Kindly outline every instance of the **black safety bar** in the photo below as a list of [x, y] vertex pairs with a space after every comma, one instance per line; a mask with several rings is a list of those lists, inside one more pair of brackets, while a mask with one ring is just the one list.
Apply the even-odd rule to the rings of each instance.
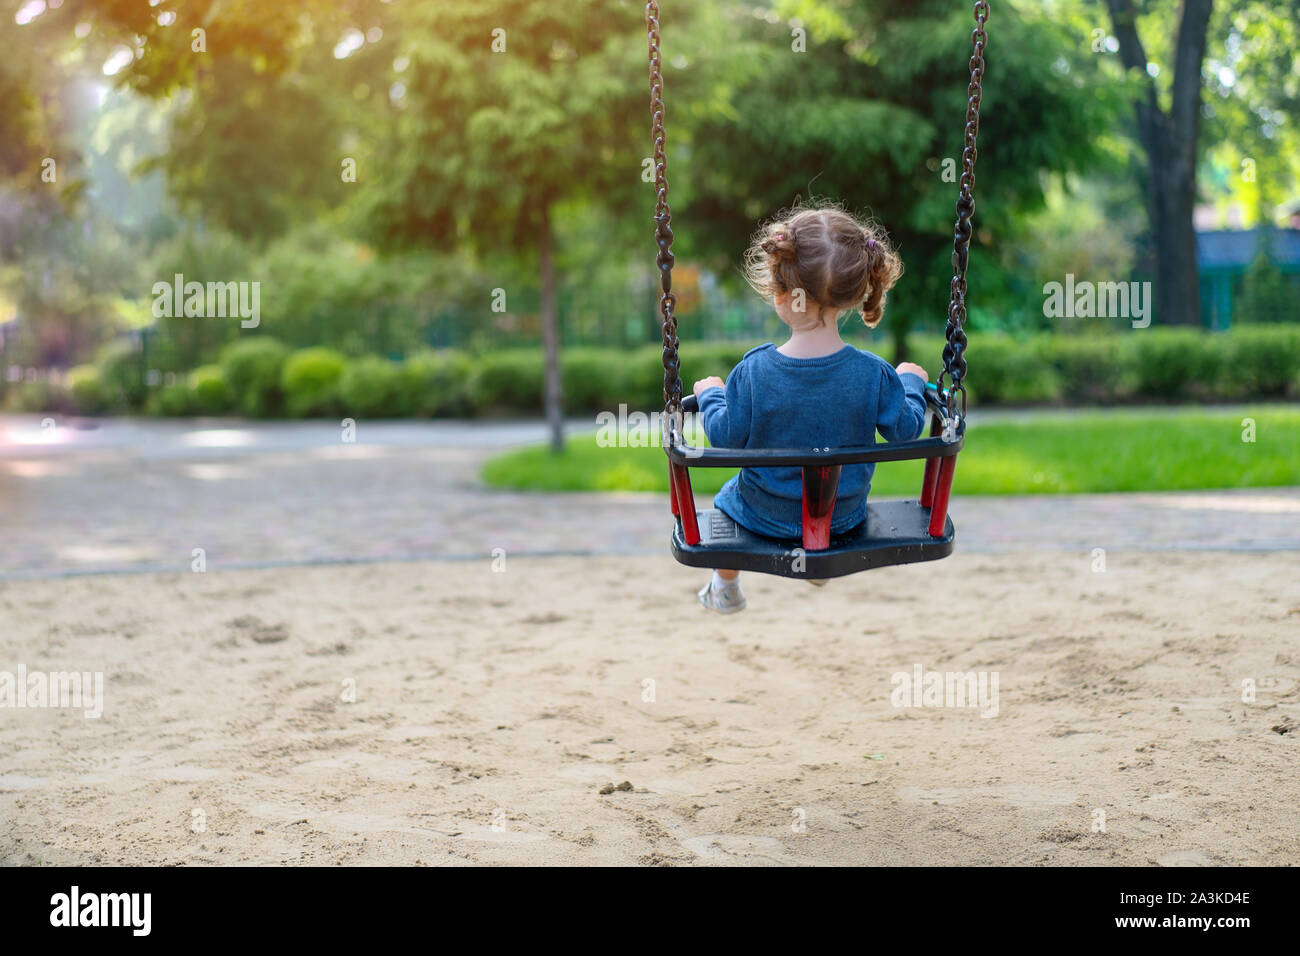
[[[674, 441], [664, 446], [671, 463], [693, 467], [808, 467], [955, 457], [964, 447], [965, 421], [958, 423], [954, 440], [946, 441], [941, 436], [910, 441], [880, 444], [875, 446], [817, 449], [752, 449], [698, 448], [681, 441]], [[947, 409], [937, 389], [931, 386], [926, 389], [927, 406], [945, 425]], [[698, 399], [692, 395], [682, 398], [682, 412], [698, 412]]]

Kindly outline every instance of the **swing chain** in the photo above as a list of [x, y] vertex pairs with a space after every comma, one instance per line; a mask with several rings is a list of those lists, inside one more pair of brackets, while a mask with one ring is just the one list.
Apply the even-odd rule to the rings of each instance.
[[[959, 197], [956, 203], [956, 218], [954, 231], [953, 272], [943, 354], [943, 369], [938, 382], [942, 393], [946, 386], [948, 418], [954, 431], [965, 420], [967, 396], [964, 381], [967, 369], [965, 354], [967, 342], [964, 326], [967, 316], [965, 299], [967, 288], [966, 277], [974, 207], [975, 165], [978, 153], [977, 143], [986, 39], [985, 24], [990, 12], [987, 0], [976, 0], [974, 7], [975, 28], [972, 34], [972, 51]], [[957, 400], [960, 393], [960, 416]]]
[[679, 341], [677, 333], [676, 298], [672, 291], [671, 276], [674, 260], [671, 248], [673, 239], [666, 172], [665, 129], [662, 64], [660, 45], [659, 3], [653, 0], [646, 3], [646, 21], [648, 33], [650, 93], [652, 120], [653, 159], [655, 174], [656, 207], [654, 216], [656, 241], [658, 248], [657, 262], [662, 292], [659, 303], [662, 330], [664, 379], [665, 418], [669, 431], [665, 436], [665, 441], [675, 428], [680, 434], [682, 385], [680, 379]]

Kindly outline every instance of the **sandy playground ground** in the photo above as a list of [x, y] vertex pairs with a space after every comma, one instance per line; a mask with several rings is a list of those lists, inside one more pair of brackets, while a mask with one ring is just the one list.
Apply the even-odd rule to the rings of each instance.
[[[1111, 553], [1101, 574], [1086, 553], [960, 554], [938, 565], [886, 569], [830, 582], [827, 588], [745, 575], [750, 610], [725, 619], [694, 604], [702, 576], [662, 557], [510, 558], [502, 573], [487, 559], [187, 573], [124, 574], [0, 582], [0, 669], [103, 671], [104, 715], [96, 720], [66, 709], [0, 709], [0, 861], [11, 864], [942, 864], [1151, 865], [1300, 864], [1300, 553]], [[929, 671], [997, 675], [997, 708], [895, 706], [893, 674]], [[1243, 680], [1255, 681], [1255, 701], [1243, 703]]]

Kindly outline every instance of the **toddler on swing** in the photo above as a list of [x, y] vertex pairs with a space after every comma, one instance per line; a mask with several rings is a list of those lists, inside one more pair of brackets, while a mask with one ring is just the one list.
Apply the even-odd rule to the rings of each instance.
[[[889, 442], [914, 440], [924, 426], [926, 370], [907, 361], [894, 368], [877, 356], [844, 343], [837, 323], [844, 312], [860, 306], [865, 325], [874, 329], [882, 319], [886, 295], [902, 274], [902, 264], [883, 231], [831, 205], [799, 209], [768, 223], [759, 231], [746, 254], [746, 278], [763, 297], [771, 299], [778, 317], [790, 329], [790, 339], [778, 347], [769, 342], [747, 352], [725, 381], [714, 375], [694, 382], [701, 422], [711, 446], [732, 448], [809, 448], [873, 446], [877, 431]], [[803, 493], [799, 467], [744, 468], [723, 486], [713, 501], [716, 508], [753, 533], [779, 539], [800, 538]], [[831, 525], [831, 534], [848, 532], [865, 520], [867, 496], [875, 465], [849, 464], [842, 469]], [[703, 606], [724, 614], [746, 608], [737, 570], [717, 569], [698, 596]]]

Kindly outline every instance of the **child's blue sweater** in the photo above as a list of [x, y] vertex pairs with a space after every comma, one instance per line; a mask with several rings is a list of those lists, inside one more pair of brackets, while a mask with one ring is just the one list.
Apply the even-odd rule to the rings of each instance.
[[[728, 376], [725, 388], [706, 389], [698, 398], [704, 431], [713, 447], [805, 449], [875, 445], [877, 430], [889, 442], [918, 438], [925, 420], [925, 382], [915, 374], [900, 375], [878, 356], [847, 345], [832, 355], [809, 359], [789, 358], [769, 343], [750, 350]], [[770, 537], [798, 538], [801, 532], [802, 500], [801, 469], [795, 467], [744, 468], [715, 496], [715, 506], [748, 530]], [[849, 531], [863, 520], [874, 463], [843, 466], [831, 527], [834, 534]]]

